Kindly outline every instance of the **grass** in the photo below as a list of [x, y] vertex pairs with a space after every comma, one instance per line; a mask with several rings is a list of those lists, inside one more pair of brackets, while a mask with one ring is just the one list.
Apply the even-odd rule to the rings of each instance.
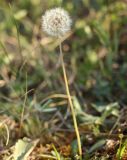
[[68, 37], [63, 37], [64, 41], [62, 45], [70, 92], [72, 97], [82, 145], [83, 160], [108, 159], [126, 159], [127, 144], [126, 142], [127, 134], [126, 125], [127, 107], [127, 98], [126, 100], [127, 90], [126, 74], [127, 66], [127, 48], [126, 44], [127, 40], [126, 32], [127, 12], [127, 5], [125, 1], [101, 1], [97, 0], [93, 1], [74, 0], [73, 2], [67, 1], [52, 0], [48, 2], [46, 0], [40, 1], [20, 0], [18, 1], [10, 0], [0, 2], [0, 85], [0, 159], [14, 159], [14, 153], [20, 157], [28, 157], [32, 159], [62, 159], [78, 159], [78, 144], [72, 120], [67, 101], [68, 97], [65, 93], [66, 89], [63, 79], [59, 53], [59, 42], [55, 39], [53, 39], [44, 34], [41, 29], [41, 16], [46, 9], [61, 5], [69, 12], [73, 20], [73, 26], [72, 31]]

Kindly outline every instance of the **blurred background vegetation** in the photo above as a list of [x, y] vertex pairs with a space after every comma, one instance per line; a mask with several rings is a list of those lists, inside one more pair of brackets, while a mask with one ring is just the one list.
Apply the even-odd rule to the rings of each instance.
[[[125, 117], [118, 117], [126, 113], [127, 97], [127, 0], [41, 0], [1, 0], [0, 3], [0, 116], [1, 121], [9, 118], [9, 124], [14, 124], [9, 127], [10, 133], [10, 146], [15, 143], [15, 136], [18, 140], [18, 131], [23, 105], [25, 107], [21, 137], [26, 136], [32, 138], [36, 138], [42, 134], [46, 137], [45, 133], [52, 134], [56, 130], [64, 128], [68, 129], [72, 129], [70, 114], [67, 108], [67, 102], [64, 84], [59, 57], [59, 48], [58, 50], [59, 41], [44, 34], [41, 28], [41, 16], [47, 9], [60, 6], [68, 10], [73, 21], [72, 31], [64, 38], [63, 47], [64, 55], [68, 77], [72, 95], [74, 96], [74, 103], [79, 122], [85, 129], [85, 131], [92, 131], [97, 134], [101, 132], [112, 132], [117, 133], [119, 128], [121, 133], [125, 133], [127, 132], [124, 127], [120, 129], [121, 123], [127, 121]], [[2, 138], [1, 145], [5, 144], [6, 137], [3, 137], [3, 128], [0, 134]], [[118, 118], [119, 118], [119, 123], [111, 130], [113, 126]], [[52, 139], [50, 134], [49, 142], [58, 143]], [[41, 141], [45, 141], [43, 137]]]

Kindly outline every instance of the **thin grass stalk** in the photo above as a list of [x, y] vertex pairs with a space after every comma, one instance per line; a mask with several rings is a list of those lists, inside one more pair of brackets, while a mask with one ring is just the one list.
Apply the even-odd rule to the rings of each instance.
[[79, 133], [77, 121], [75, 113], [73, 104], [72, 99], [70, 93], [68, 82], [66, 71], [64, 63], [63, 54], [62, 50], [62, 46], [61, 42], [59, 46], [60, 50], [60, 57], [63, 73], [64, 79], [66, 90], [66, 94], [67, 92], [68, 100], [70, 105], [73, 121], [75, 130], [77, 138], [78, 148], [80, 157], [81, 155], [82, 157], [82, 149], [80, 135]]
[[26, 108], [27, 96], [28, 93], [27, 88], [27, 72], [26, 75], [26, 87], [25, 85], [26, 89], [25, 97], [24, 101], [23, 106], [21, 113], [20, 125], [19, 130], [19, 138], [21, 135], [23, 125], [23, 121], [25, 109]]

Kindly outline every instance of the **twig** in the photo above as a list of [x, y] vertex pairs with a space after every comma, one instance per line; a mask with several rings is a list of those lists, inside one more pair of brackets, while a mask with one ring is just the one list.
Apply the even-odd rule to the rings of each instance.
[[[84, 131], [80, 130], [80, 134], [82, 135], [87, 134], [92, 135], [96, 137], [101, 137], [114, 138], [119, 138], [119, 135], [122, 133], [118, 134], [120, 133], [116, 134], [112, 134], [103, 132], [101, 132], [96, 135], [95, 136], [94, 132], [90, 131]], [[54, 130], [55, 133], [55, 131], [58, 132], [67, 132], [65, 133], [69, 132], [67, 133], [73, 133], [76, 131], [72, 129], [60, 129], [62, 128], [58, 129], [60, 128]], [[127, 135], [123, 135], [123, 138], [127, 138]]]

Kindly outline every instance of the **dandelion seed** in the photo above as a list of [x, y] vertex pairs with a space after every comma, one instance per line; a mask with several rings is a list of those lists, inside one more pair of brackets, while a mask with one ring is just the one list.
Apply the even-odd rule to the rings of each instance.
[[44, 32], [51, 36], [60, 37], [67, 33], [69, 30], [70, 32], [72, 21], [68, 13], [68, 12], [61, 8], [54, 8], [56, 9], [51, 9], [45, 12], [45, 13], [42, 17], [42, 28]]

